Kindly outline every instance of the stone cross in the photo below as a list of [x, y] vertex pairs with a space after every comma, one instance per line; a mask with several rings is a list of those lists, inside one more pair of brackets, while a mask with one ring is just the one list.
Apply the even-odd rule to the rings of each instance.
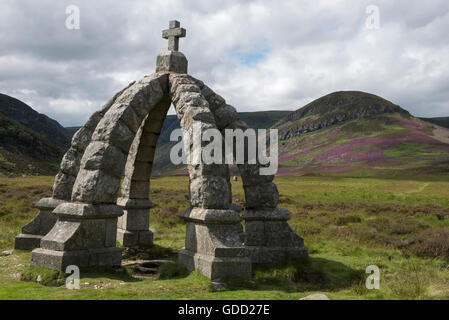
[[180, 28], [180, 22], [175, 20], [173, 20], [169, 22], [169, 29], [163, 30], [162, 32], [162, 36], [164, 39], [168, 39], [168, 50], [171, 51], [178, 51], [179, 43], [179, 38], [187, 36], [186, 35], [186, 31], [184, 28]]

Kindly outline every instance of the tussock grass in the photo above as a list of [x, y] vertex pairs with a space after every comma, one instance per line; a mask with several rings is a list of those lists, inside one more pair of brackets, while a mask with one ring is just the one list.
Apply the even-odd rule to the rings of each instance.
[[66, 275], [60, 271], [43, 268], [37, 267], [32, 267], [30, 266], [23, 271], [20, 276], [20, 280], [28, 282], [35, 282], [40, 284], [44, 286], [60, 286], [65, 284], [66, 279]]
[[160, 266], [158, 272], [158, 279], [164, 280], [165, 279], [169, 279], [182, 278], [186, 277], [189, 273], [189, 271], [184, 267], [176, 263], [165, 263]]

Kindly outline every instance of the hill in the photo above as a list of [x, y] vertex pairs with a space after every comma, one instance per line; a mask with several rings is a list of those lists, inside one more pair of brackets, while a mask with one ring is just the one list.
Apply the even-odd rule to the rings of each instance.
[[65, 151], [40, 135], [24, 126], [0, 112], [0, 173], [33, 174], [53, 174], [57, 171], [60, 159]]
[[[180, 128], [180, 124], [176, 115], [169, 115], [165, 120], [158, 142], [153, 165], [153, 175], [172, 174], [185, 173], [185, 166], [174, 166], [170, 161], [170, 151], [172, 146], [176, 144], [176, 142], [170, 142], [170, 133], [175, 129]], [[259, 112], [243, 112], [239, 113], [240, 119], [246, 122], [249, 127], [264, 129], [269, 128], [281, 119], [291, 113], [291, 111], [261, 111]]]
[[424, 121], [426, 121], [437, 125], [445, 128], [449, 128], [449, 117], [436, 117], [432, 118], [418, 118]]
[[336, 92], [318, 99], [282, 119], [274, 126], [280, 130], [279, 158], [281, 174], [298, 173], [306, 174], [339, 173], [362, 175], [383, 174], [387, 175], [408, 173], [410, 174], [444, 172], [449, 173], [449, 130], [437, 126], [412, 116], [404, 109], [378, 96], [361, 92]]
[[355, 91], [342, 92], [344, 91], [326, 95], [289, 114], [273, 127], [279, 129], [279, 136], [281, 140], [289, 139], [298, 135], [328, 127], [345, 121], [383, 113], [397, 113], [409, 114], [407, 111], [392, 103], [375, 95], [367, 93]]
[[82, 127], [79, 126], [75, 126], [77, 127], [66, 127], [64, 128], [67, 134], [67, 136], [71, 141], [71, 139], [76, 132]]
[[[449, 172], [449, 130], [442, 127], [446, 118], [421, 119], [413, 117], [408, 111], [395, 104], [376, 95], [355, 91], [339, 91], [322, 97], [293, 112], [281, 111], [251, 112], [239, 113], [240, 118], [253, 128], [279, 128], [280, 143], [279, 148], [280, 174], [310, 174], [377, 175], [395, 175]], [[169, 115], [165, 120], [158, 143], [153, 168], [153, 175], [161, 175], [185, 173], [185, 167], [172, 165], [169, 159], [170, 148], [176, 143], [168, 140], [173, 129], [179, 128], [179, 121], [175, 115]], [[74, 133], [78, 128], [74, 127], [65, 129]]]
[[[158, 141], [153, 167], [153, 175], [184, 173], [185, 169], [183, 166], [176, 166], [172, 165], [169, 158], [171, 147], [177, 143], [175, 142], [170, 142], [170, 135], [173, 130], [180, 128], [180, 124], [176, 115], [168, 115], [165, 120]], [[262, 111], [258, 112], [245, 112], [239, 113], [239, 117], [248, 124], [251, 128], [268, 128], [292, 112], [290, 111]], [[65, 130], [70, 133], [70, 137], [81, 127], [69, 127]]]
[[14, 120], [29, 129], [37, 133], [51, 141], [56, 145], [63, 149], [68, 149], [70, 145], [70, 137], [66, 130], [56, 121], [43, 114], [39, 113], [23, 102], [17, 99], [4, 94], [0, 94], [0, 111], [6, 116]]

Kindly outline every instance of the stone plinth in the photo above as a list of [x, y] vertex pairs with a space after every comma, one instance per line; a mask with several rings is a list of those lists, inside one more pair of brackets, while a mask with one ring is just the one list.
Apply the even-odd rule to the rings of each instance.
[[178, 255], [179, 263], [184, 266], [189, 270], [198, 269], [200, 272], [214, 281], [218, 281], [222, 280], [227, 276], [247, 278], [251, 278], [251, 262], [243, 245], [239, 236], [243, 230], [241, 223], [241, 218], [234, 210], [224, 210], [195, 208], [189, 209], [183, 213], [182, 218], [187, 221], [186, 228], [186, 244], [184, 249]]
[[279, 208], [273, 209], [257, 209], [245, 210], [242, 217], [245, 221], [245, 246], [249, 253], [252, 263], [271, 263], [288, 259], [302, 258], [308, 256], [308, 252], [304, 245], [303, 239], [294, 232], [290, 227], [287, 222], [291, 217], [287, 210]]
[[160, 53], [157, 57], [156, 72], [166, 71], [171, 72], [186, 74], [188, 67], [188, 62], [186, 58], [183, 53], [176, 51], [167, 51]]
[[153, 234], [149, 229], [149, 209], [155, 205], [151, 201], [142, 199], [133, 199], [121, 198], [116, 202], [123, 210], [123, 215], [118, 218], [117, 240], [125, 247], [133, 247], [138, 246], [149, 247], [153, 245]]
[[79, 267], [96, 266], [119, 266], [121, 262], [121, 250], [116, 247], [117, 218], [123, 213], [121, 208], [115, 205], [109, 204], [103, 204], [63, 203], [56, 208], [53, 212], [58, 218], [57, 222], [48, 234], [41, 239], [41, 248], [33, 250], [31, 258], [31, 265], [64, 271], [68, 265], [75, 265]]
[[36, 203], [35, 207], [39, 209], [39, 213], [35, 217], [34, 219], [22, 228], [21, 234], [17, 235], [15, 239], [15, 249], [24, 250], [31, 250], [39, 247], [42, 237], [46, 235], [52, 228], [56, 222], [57, 218], [53, 211], [59, 204], [66, 202], [63, 200], [52, 198], [43, 198]]

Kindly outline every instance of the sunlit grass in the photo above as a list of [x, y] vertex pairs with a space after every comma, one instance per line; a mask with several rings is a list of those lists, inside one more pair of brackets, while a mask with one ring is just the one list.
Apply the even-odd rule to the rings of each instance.
[[[33, 282], [20, 282], [20, 273], [28, 268], [31, 253], [18, 251], [7, 257], [0, 257], [0, 299], [229, 299], [298, 299], [311, 293], [320, 292], [327, 294], [331, 299], [449, 299], [449, 249], [444, 249], [449, 242], [446, 237], [449, 230], [449, 181], [443, 177], [418, 177], [414, 179], [385, 179], [365, 178], [283, 176], [275, 178], [280, 194], [279, 206], [288, 209], [292, 216], [290, 226], [303, 237], [311, 258], [307, 261], [290, 261], [270, 266], [253, 268], [253, 281], [230, 280], [228, 289], [216, 292], [212, 292], [209, 280], [196, 272], [185, 275], [175, 267], [164, 272], [164, 279], [140, 280], [130, 277], [131, 272], [119, 273], [113, 271], [83, 270], [80, 290], [68, 290], [64, 287], [46, 287]], [[185, 224], [178, 216], [188, 207], [188, 177], [165, 177], [151, 180], [150, 198], [157, 205], [151, 210], [150, 227], [155, 235], [156, 250], [167, 248], [178, 250], [184, 246]], [[20, 227], [31, 219], [37, 212], [32, 203], [43, 197], [51, 195], [52, 177], [0, 178], [0, 251], [13, 249], [14, 235], [20, 232]], [[370, 265], [377, 265], [381, 272], [380, 290], [368, 290], [365, 286], [365, 268]], [[244, 196], [241, 179], [232, 182], [234, 202], [244, 207]]]

